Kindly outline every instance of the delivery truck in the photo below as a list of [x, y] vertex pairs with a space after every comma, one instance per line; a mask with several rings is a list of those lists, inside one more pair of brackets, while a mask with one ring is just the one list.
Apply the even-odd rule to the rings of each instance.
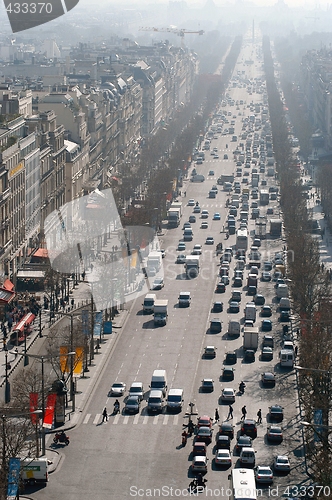
[[187, 279], [192, 279], [197, 277], [199, 273], [199, 256], [198, 256], [188, 255], [190, 256], [186, 256], [185, 265], [185, 270]]
[[178, 227], [180, 223], [181, 211], [179, 208], [173, 208], [172, 207], [167, 211], [168, 228], [174, 228]]
[[148, 273], [152, 271], [154, 269], [156, 274], [160, 269], [162, 264], [162, 256], [161, 252], [159, 252], [153, 251], [155, 252], [151, 252], [148, 254], [147, 263], [147, 267]]
[[25, 458], [20, 460], [21, 466], [21, 477], [23, 482], [29, 484], [42, 483], [46, 484], [48, 481], [48, 462], [47, 458], [44, 457], [40, 458]]
[[157, 326], [165, 326], [167, 322], [168, 316], [168, 300], [166, 299], [158, 299], [160, 300], [155, 300], [154, 305], [154, 324]]
[[243, 349], [248, 349], [257, 350], [258, 346], [258, 341], [259, 331], [258, 327], [245, 327], [243, 333]]

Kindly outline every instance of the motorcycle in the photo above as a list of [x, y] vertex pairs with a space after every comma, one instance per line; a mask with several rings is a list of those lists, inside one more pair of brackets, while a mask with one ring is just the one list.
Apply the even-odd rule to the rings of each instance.
[[239, 394], [242, 395], [244, 394], [245, 386], [245, 384], [244, 383], [240, 383], [239, 388]]
[[115, 415], [120, 412], [120, 406], [119, 404], [115, 404], [114, 407], [114, 409], [113, 414]]
[[206, 486], [206, 484], [207, 480], [203, 478], [195, 478], [189, 485], [189, 489], [193, 492], [195, 492], [202, 491]]
[[60, 432], [55, 434], [53, 441], [56, 444], [60, 443], [62, 444], [69, 445], [70, 441], [69, 438], [70, 437], [63, 432]]

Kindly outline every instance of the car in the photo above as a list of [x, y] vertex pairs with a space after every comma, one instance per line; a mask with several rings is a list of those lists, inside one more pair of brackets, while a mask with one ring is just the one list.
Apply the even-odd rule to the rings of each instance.
[[187, 205], [190, 206], [195, 206], [195, 200], [193, 199], [189, 199]]
[[203, 415], [199, 417], [197, 421], [197, 428], [203, 427], [207, 427], [212, 428], [213, 419], [207, 415]]
[[261, 328], [262, 331], [271, 331], [272, 329], [272, 321], [267, 319], [266, 319], [262, 321]]
[[196, 205], [193, 210], [193, 213], [200, 213], [201, 211], [201, 209], [199, 205]]
[[206, 346], [204, 350], [204, 357], [207, 358], [214, 358], [216, 355], [216, 347], [214, 346]]
[[280, 426], [274, 425], [270, 425], [272, 426], [268, 426], [266, 435], [269, 442], [281, 443], [283, 440], [283, 434], [282, 429]]
[[237, 356], [236, 351], [230, 351], [226, 353], [225, 358], [225, 364], [229, 364], [228, 365], [232, 364], [236, 364], [237, 360]]
[[205, 456], [194, 456], [193, 460], [192, 461], [191, 468], [193, 472], [198, 472], [203, 473], [207, 471], [207, 466], [208, 458]]
[[254, 440], [257, 436], [257, 428], [256, 421], [252, 419], [244, 419], [241, 425], [241, 429], [240, 431], [241, 435], [245, 435], [250, 437]]
[[215, 175], [214, 170], [210, 170], [208, 174], [210, 176], [214, 176]]
[[226, 275], [221, 276], [221, 282], [222, 282], [226, 285], [228, 285], [230, 281], [229, 278], [229, 277], [226, 273]]
[[286, 310], [281, 310], [280, 312], [279, 321], [282, 322], [289, 322], [290, 320], [290, 311]]
[[217, 283], [216, 288], [216, 293], [225, 293], [226, 289], [226, 285], [222, 282], [218, 282], [220, 283]]
[[216, 147], [214, 147], [213, 150], [216, 154], [218, 152], [218, 148]]
[[195, 215], [190, 215], [189, 218], [189, 223], [194, 223], [196, 222], [196, 218]]
[[204, 378], [202, 381], [201, 386], [202, 392], [213, 392], [214, 388], [214, 381], [210, 378]]
[[231, 404], [235, 402], [235, 393], [234, 389], [230, 388], [224, 388], [222, 391], [221, 396], [221, 400], [224, 404], [225, 403]]
[[271, 335], [264, 335], [263, 340], [263, 347], [269, 347], [273, 348], [274, 346], [274, 337]]
[[268, 282], [271, 281], [271, 273], [267, 271], [263, 271], [261, 276], [261, 280], [264, 282]]
[[230, 437], [226, 435], [222, 435], [218, 434], [217, 437], [216, 442], [216, 446], [215, 444], [216, 449], [226, 449], [230, 450], [231, 441]]
[[139, 382], [133, 382], [129, 390], [129, 397], [133, 396], [137, 396], [140, 400], [143, 400], [144, 396], [144, 392], [143, 383]]
[[251, 296], [255, 296], [257, 292], [257, 287], [253, 285], [251, 285], [247, 287], [247, 294]]
[[274, 387], [275, 385], [275, 375], [271, 372], [263, 372], [261, 375], [261, 381], [264, 386], [270, 386]]
[[206, 444], [210, 444], [212, 440], [212, 436], [213, 430], [212, 428], [205, 426], [201, 426], [197, 431], [196, 436], [196, 440], [205, 442]]
[[273, 349], [270, 347], [263, 347], [262, 349], [261, 356], [261, 360], [264, 361], [271, 361], [273, 358]]
[[228, 158], [228, 154], [224, 154], [223, 158], [225, 159], [223, 160], [227, 160]]
[[[265, 303], [265, 297], [262, 295], [261, 294], [257, 294], [254, 298], [254, 301], [255, 305], [264, 305]], [[251, 274], [251, 271], [250, 272]]]
[[240, 291], [232, 291], [231, 300], [232, 301], [241, 302], [242, 295]]
[[200, 228], [201, 227], [203, 229], [208, 229], [208, 222], [204, 221], [202, 221], [201, 224]]
[[283, 411], [283, 407], [281, 405], [277, 404], [276, 404], [269, 407], [269, 419], [272, 423], [272, 421], [278, 422], [282, 422], [284, 417]]
[[222, 375], [222, 379], [225, 381], [230, 381], [234, 380], [234, 369], [231, 367], [226, 366], [223, 368]]
[[236, 453], [240, 453], [242, 448], [245, 447], [252, 447], [252, 440], [250, 436], [244, 435], [240, 435], [238, 438], [235, 448]]
[[219, 301], [215, 301], [212, 308], [212, 312], [222, 312], [223, 310], [223, 303]]
[[259, 314], [263, 317], [268, 317], [272, 316], [272, 308], [270, 306], [266, 305], [261, 308], [261, 313]]
[[291, 469], [290, 467], [290, 463], [288, 457], [284, 455], [279, 455], [275, 457], [273, 465], [275, 471], [277, 471], [289, 473]]
[[244, 361], [247, 362], [254, 362], [255, 360], [255, 351], [251, 349], [247, 349], [244, 354]]
[[140, 408], [140, 400], [138, 396], [129, 396], [127, 400], [126, 399], [125, 407], [124, 409], [126, 413], [134, 414], [139, 412]]
[[259, 466], [255, 467], [255, 478], [257, 483], [260, 484], [262, 483], [267, 484], [272, 484], [273, 482], [273, 473], [272, 469], [268, 466]]
[[239, 313], [240, 309], [239, 302], [237, 301], [231, 301], [229, 305], [229, 313]]
[[178, 244], [177, 249], [178, 251], [182, 251], [186, 250], [186, 246], [185, 242], [181, 241]]
[[210, 322], [210, 333], [220, 333], [222, 330], [222, 323], [220, 319], [218, 318], [212, 318]]
[[220, 213], [216, 212], [215, 214], [214, 212], [213, 219], [214, 220], [218, 220], [218, 222], [221, 218]]
[[191, 255], [200, 255], [202, 252], [202, 246], [199, 244], [195, 244], [191, 253], [193, 254]]
[[227, 435], [232, 440], [234, 437], [234, 426], [229, 422], [224, 422], [220, 424], [219, 429], [219, 435]]
[[213, 245], [214, 243], [214, 238], [212, 236], [208, 236], [206, 239], [205, 244], [209, 245]]
[[215, 154], [214, 157], [214, 159], [219, 159], [219, 155], [217, 154]]
[[183, 230], [187, 229], [191, 229], [191, 226], [190, 222], [186, 221], [188, 222], [185, 222], [183, 226]]
[[113, 396], [122, 396], [124, 393], [126, 389], [126, 384], [122, 382], [115, 382], [111, 387], [110, 394]]
[[230, 467], [232, 464], [231, 454], [229, 450], [225, 449], [217, 449], [215, 455], [215, 465], [218, 466], [226, 466]]
[[243, 286], [243, 279], [240, 277], [235, 277], [233, 281], [233, 287], [237, 287], [239, 288]]
[[207, 452], [207, 446], [205, 442], [201, 441], [197, 441], [195, 440], [193, 444], [192, 456], [206, 456]]
[[274, 213], [274, 209], [272, 207], [268, 207], [267, 210], [267, 214], [269, 215], [273, 215]]
[[200, 165], [204, 163], [203, 162], [202, 158], [198, 158], [196, 161], [196, 165]]
[[185, 263], [186, 259], [186, 256], [184, 254], [180, 254], [177, 256], [176, 263], [182, 264]]
[[159, 290], [163, 288], [164, 286], [164, 282], [163, 278], [158, 277], [160, 278], [155, 278], [154, 282], [153, 280], [152, 290]]
[[208, 210], [202, 210], [201, 213], [201, 218], [204, 219], [208, 218], [209, 214]]
[[264, 262], [263, 263], [263, 267], [264, 271], [271, 271], [273, 266], [271, 261], [266, 261]]

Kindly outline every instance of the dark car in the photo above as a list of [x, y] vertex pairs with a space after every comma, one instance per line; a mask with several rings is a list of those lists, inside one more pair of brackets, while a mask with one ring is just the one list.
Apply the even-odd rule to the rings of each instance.
[[226, 366], [223, 368], [222, 375], [222, 379], [225, 381], [230, 381], [234, 380], [234, 369], [231, 367]]
[[229, 351], [231, 352], [227, 352], [225, 358], [225, 364], [229, 364], [228, 365], [232, 364], [236, 364], [237, 360], [237, 355], [235, 351]]
[[219, 435], [224, 435], [229, 436], [230, 440], [234, 438], [234, 428], [232, 424], [228, 422], [224, 422], [220, 425], [219, 430]]
[[254, 362], [255, 360], [255, 351], [250, 349], [247, 349], [245, 352], [244, 357], [244, 361], [247, 362]]
[[272, 316], [272, 310], [270, 306], [266, 305], [261, 308], [261, 316], [264, 317], [268, 317]]
[[215, 302], [214, 302], [212, 310], [212, 312], [222, 312], [223, 310], [223, 303], [219, 301]]
[[226, 289], [226, 285], [222, 282], [219, 282], [216, 286], [216, 293], [225, 293]]
[[264, 320], [263, 319], [261, 327], [262, 331], [271, 331], [272, 329], [272, 324], [271, 320], [266, 320], [268, 319]]
[[216, 444], [216, 449], [230, 449], [231, 440], [229, 436], [227, 435], [219, 435], [221, 434], [217, 435]]
[[274, 346], [274, 337], [271, 335], [264, 335], [263, 342], [263, 347], [269, 347], [273, 348]]
[[248, 289], [247, 291], [248, 295], [252, 296], [256, 295], [257, 291], [257, 287], [252, 285], [251, 285], [247, 287], [249, 288]]
[[238, 313], [240, 309], [239, 302], [235, 301], [231, 301], [229, 305], [229, 313]]
[[244, 419], [241, 426], [241, 431], [240, 431], [242, 436], [245, 435], [250, 437], [254, 440], [257, 436], [257, 430], [256, 421], [252, 419]]
[[286, 310], [281, 310], [280, 312], [280, 316], [279, 318], [280, 322], [286, 322], [290, 321], [290, 311]]
[[264, 386], [268, 386], [273, 387], [275, 386], [275, 376], [273, 373], [269, 372], [265, 372], [261, 374], [261, 381]]
[[283, 407], [277, 404], [276, 405], [272, 405], [269, 409], [269, 419], [272, 423], [272, 421], [277, 422], [282, 422], [284, 417], [283, 411]]
[[238, 439], [235, 447], [235, 451], [239, 454], [240, 453], [242, 448], [245, 447], [252, 447], [252, 440], [250, 436], [245, 435], [241, 435]]
[[213, 429], [212, 429], [209, 427], [205, 427], [203, 426], [198, 429], [196, 436], [196, 440], [205, 442], [206, 444], [210, 444], [212, 440], [212, 435]]
[[140, 400], [138, 396], [129, 396], [127, 400], [125, 406], [125, 412], [131, 414], [138, 413], [140, 409]]
[[241, 277], [235, 277], [233, 281], [233, 286], [236, 287], [242, 287], [243, 285], [243, 279], [242, 281]]
[[267, 347], [267, 346], [262, 348], [261, 359], [263, 361], [271, 361], [273, 358], [273, 350], [271, 347]]
[[256, 305], [264, 305], [265, 303], [265, 297], [263, 295], [259, 294], [257, 294], [254, 299], [255, 306]]
[[222, 325], [221, 320], [217, 319], [219, 318], [215, 318], [210, 321], [210, 332], [213, 333], [220, 333], [222, 329]]

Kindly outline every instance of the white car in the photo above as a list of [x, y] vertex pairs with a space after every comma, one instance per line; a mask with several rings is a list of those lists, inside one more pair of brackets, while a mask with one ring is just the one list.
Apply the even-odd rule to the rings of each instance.
[[275, 457], [274, 462], [274, 470], [277, 471], [286, 472], [290, 472], [290, 464], [289, 460], [287, 456], [285, 456], [279, 455]]
[[152, 286], [152, 290], [159, 290], [164, 287], [164, 282], [163, 278], [155, 278], [155, 279]]
[[230, 403], [234, 403], [235, 401], [235, 393], [234, 389], [230, 388], [225, 388], [222, 390], [221, 399], [224, 402]]
[[192, 255], [200, 255], [202, 252], [202, 246], [199, 244], [195, 244], [193, 249], [192, 251]]
[[273, 481], [273, 473], [272, 469], [268, 466], [257, 466], [255, 469], [255, 478], [257, 483], [266, 483], [271, 484]]
[[195, 200], [193, 199], [189, 199], [188, 203], [186, 204], [189, 206], [195, 206]]
[[112, 386], [110, 391], [111, 395], [118, 396], [122, 396], [124, 393], [126, 389], [126, 384], [122, 382], [114, 382]]
[[201, 218], [204, 219], [208, 218], [209, 213], [208, 210], [202, 210], [201, 213]]
[[226, 449], [220, 449], [216, 451], [215, 458], [215, 464], [218, 465], [231, 466], [232, 462], [231, 455], [230, 451]]
[[208, 222], [204, 221], [201, 223], [201, 228], [204, 229], [208, 229]]

